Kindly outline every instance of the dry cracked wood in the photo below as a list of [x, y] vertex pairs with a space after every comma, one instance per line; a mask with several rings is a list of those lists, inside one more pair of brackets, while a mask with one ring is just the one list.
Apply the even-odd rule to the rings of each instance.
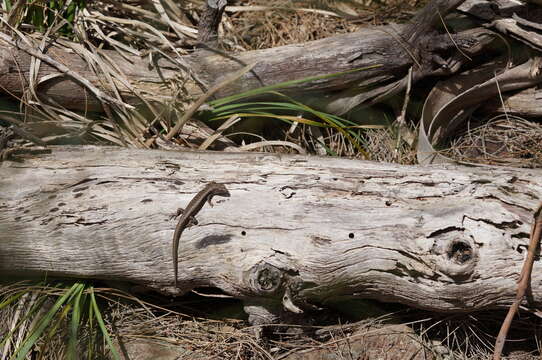
[[[174, 293], [171, 260], [171, 241], [176, 222], [169, 217], [180, 206], [185, 206], [205, 182], [214, 181], [225, 183], [232, 197], [200, 211], [197, 217], [200, 224], [184, 231], [179, 250], [179, 291], [183, 293], [195, 287], [213, 286], [253, 304], [265, 304], [265, 309], [274, 314], [283, 302], [302, 309], [325, 305], [327, 301], [350, 296], [402, 303], [420, 308], [446, 312], [461, 312], [509, 306], [514, 300], [516, 284], [526, 252], [533, 212], [542, 197], [541, 170], [525, 169], [402, 166], [344, 159], [262, 154], [143, 151], [113, 148], [63, 147], [20, 163], [8, 161], [0, 164], [0, 275], [48, 276], [111, 279], [136, 283], [154, 288], [164, 293]], [[537, 259], [532, 276], [533, 306], [541, 306], [542, 278]], [[247, 310], [258, 313], [262, 308], [247, 306]]]

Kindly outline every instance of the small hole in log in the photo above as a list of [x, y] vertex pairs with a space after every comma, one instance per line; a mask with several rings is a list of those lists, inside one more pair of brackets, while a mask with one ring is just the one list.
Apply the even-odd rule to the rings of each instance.
[[447, 253], [448, 258], [454, 261], [459, 264], [467, 263], [472, 258], [473, 254], [473, 250], [469, 244], [461, 241], [454, 241]]
[[261, 290], [270, 291], [276, 289], [279, 285], [281, 281], [281, 275], [279, 271], [275, 269], [264, 268], [260, 270], [257, 276], [257, 282]]
[[246, 231], [243, 230], [241, 233], [242, 236], [246, 236]]
[[349, 233], [349, 235], [348, 235], [350, 239], [353, 239], [354, 237], [354, 233]]

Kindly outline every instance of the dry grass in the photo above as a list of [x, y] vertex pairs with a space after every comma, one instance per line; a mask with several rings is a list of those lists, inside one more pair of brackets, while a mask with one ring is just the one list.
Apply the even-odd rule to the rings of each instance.
[[538, 123], [514, 116], [503, 115], [494, 118], [481, 125], [467, 131], [456, 138], [446, 152], [447, 156], [464, 161], [476, 163], [522, 167], [542, 167], [542, 125]]
[[[128, 355], [130, 359], [177, 358], [204, 359], [299, 359], [326, 358], [339, 360], [356, 358], [370, 360], [384, 355], [391, 359], [409, 358], [416, 359], [489, 359], [493, 342], [502, 316], [498, 313], [490, 312], [468, 315], [436, 315], [420, 311], [414, 312], [396, 305], [394, 312], [379, 316], [365, 316], [365, 320], [323, 326], [275, 325], [268, 327], [264, 338], [256, 337], [256, 328], [248, 327], [245, 321], [221, 315], [219, 320], [210, 320], [213, 314], [202, 317], [191, 315], [213, 310], [214, 315], [229, 313], [231, 317], [243, 309], [238, 301], [226, 303], [193, 295], [176, 304], [147, 293], [138, 297], [110, 288], [95, 288], [94, 291], [100, 301], [107, 329], [114, 337], [114, 343], [118, 352]], [[10, 354], [13, 345], [24, 341], [25, 334], [53, 304], [62, 293], [63, 289], [19, 284], [0, 286], [0, 302], [26, 288], [25, 294], [16, 302], [4, 307], [0, 313], [0, 334], [5, 334], [16, 323], [23, 322], [10, 343], [0, 347], [0, 357]], [[39, 342], [32, 354], [37, 359], [64, 359], [66, 355], [66, 342], [70, 317], [65, 316], [52, 322], [46, 338]], [[522, 320], [514, 321], [513, 348], [535, 348], [539, 330], [537, 317], [523, 316]], [[92, 325], [87, 322], [79, 328], [81, 359], [92, 348], [92, 359], [109, 359], [110, 353], [104, 341], [92, 331]], [[367, 305], [373, 310], [386, 308], [373, 302]], [[312, 315], [331, 319], [330, 314], [320, 312]], [[32, 306], [41, 303], [40, 311], [31, 311]], [[364, 310], [364, 302], [351, 305]], [[520, 358], [527, 359], [529, 354], [523, 352]], [[185, 309], [185, 314], [174, 310]], [[51, 295], [44, 299], [42, 295]]]
[[[383, 355], [390, 359], [410, 358], [415, 359], [490, 359], [493, 343], [502, 317], [499, 312], [488, 312], [476, 314], [438, 315], [397, 307], [393, 313], [380, 316], [370, 316], [362, 320], [323, 326], [275, 325], [268, 328], [264, 339], [256, 336], [256, 328], [247, 326], [246, 321], [222, 316], [218, 321], [174, 311], [180, 308], [190, 309], [187, 313], [199, 313], [206, 307], [207, 299], [193, 296], [178, 303], [147, 302], [116, 290], [104, 288], [94, 290], [102, 303], [101, 307], [108, 331], [114, 336], [114, 342], [118, 352], [128, 355], [130, 359], [178, 358], [195, 359], [301, 359], [326, 358], [339, 360], [379, 358]], [[66, 354], [66, 337], [69, 323], [67, 319], [54, 325], [47, 339], [39, 343], [33, 354], [38, 359], [64, 359]], [[522, 319], [514, 322], [511, 350], [524, 349], [536, 350], [537, 337], [540, 331], [536, 317], [524, 315]], [[0, 333], [4, 333], [14, 321], [24, 316], [38, 294], [43, 294], [46, 289], [30, 288], [20, 301], [0, 310]], [[109, 359], [110, 354], [103, 339], [92, 337], [88, 325], [80, 328], [80, 350], [83, 355], [92, 345], [94, 359]], [[58, 294], [44, 304], [41, 312], [28, 319], [28, 323], [14, 339], [24, 339], [24, 333], [55, 301]], [[215, 301], [212, 306], [213, 311], [223, 312], [227, 308], [232, 315], [241, 309], [240, 304], [221, 305]], [[532, 359], [527, 352], [516, 353], [518, 359]], [[0, 286], [0, 293], [10, 290]]]
[[341, 1], [311, 0], [300, 1], [286, 0], [275, 0], [271, 2], [262, 0], [252, 0], [230, 8], [226, 13], [222, 34], [226, 49], [237, 51], [254, 50], [310, 41], [338, 34], [356, 31], [361, 27], [375, 25], [380, 25], [392, 22], [404, 22], [411, 18], [415, 9], [420, 7], [425, 1], [414, 0], [408, 1]]
[[372, 157], [371, 159], [375, 161], [405, 164], [416, 164], [417, 162], [415, 148], [402, 139], [393, 128], [389, 128], [370, 130], [366, 130], [367, 148]]
[[[355, 31], [359, 26], [337, 15], [331, 11], [323, 11], [319, 9], [311, 9], [296, 1], [295, 5], [292, 1], [284, 0], [274, 1], [270, 8], [269, 1], [254, 0], [240, 6], [234, 7], [235, 11], [228, 12], [224, 28], [224, 43], [233, 49], [239, 51], [260, 49], [305, 42], [322, 38], [336, 34]], [[263, 10], [251, 10], [260, 8]]]

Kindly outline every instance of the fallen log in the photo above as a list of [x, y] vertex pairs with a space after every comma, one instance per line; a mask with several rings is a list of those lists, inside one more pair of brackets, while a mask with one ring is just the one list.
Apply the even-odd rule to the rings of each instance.
[[[526, 253], [533, 212], [542, 198], [541, 170], [487, 167], [471, 168], [448, 165], [432, 166], [405, 166], [344, 159], [256, 153], [167, 152], [95, 147], [53, 147], [52, 153], [28, 158], [23, 162], [5, 161], [0, 166], [0, 276], [19, 275], [41, 277], [112, 279], [146, 286], [166, 294], [183, 294], [195, 288], [213, 287], [245, 301], [249, 312], [260, 314], [268, 320], [282, 311], [282, 303], [291, 311], [300, 311], [323, 306], [333, 299], [355, 297], [402, 303], [419, 308], [442, 312], [464, 312], [509, 306], [514, 300], [517, 279]], [[199, 224], [184, 231], [179, 248], [179, 289], [174, 289], [171, 244], [176, 221], [170, 218], [177, 208], [184, 206], [209, 181], [223, 182], [231, 193], [231, 198], [218, 200], [214, 207], [206, 207], [196, 216]], [[542, 277], [536, 260], [533, 272], [531, 306], [542, 306]]]
[[[439, 1], [419, 14], [411, 25], [392, 25], [363, 29], [354, 33], [344, 34], [302, 44], [297, 44], [230, 55], [220, 51], [198, 51], [186, 56], [141, 53], [137, 55], [109, 50], [95, 49], [90, 50], [81, 45], [63, 40], [49, 41], [43, 51], [39, 50], [42, 39], [27, 38], [23, 39], [0, 33], [0, 92], [21, 97], [31, 87], [42, 101], [75, 110], [103, 111], [102, 104], [97, 98], [96, 91], [89, 91], [89, 83], [105, 94], [117, 94], [126, 104], [139, 105], [146, 101], [167, 103], [177, 100], [181, 102], [201, 96], [205, 91], [232, 73], [250, 64], [255, 64], [254, 68], [240, 79], [220, 91], [217, 96], [225, 96], [287, 81], [319, 77], [288, 86], [287, 93], [311, 97], [326, 95], [325, 103], [321, 98], [315, 101], [330, 112], [343, 113], [362, 103], [366, 103], [383, 95], [396, 94], [405, 87], [408, 68], [415, 66], [414, 79], [418, 80], [434, 75], [449, 75], [457, 72], [468, 56], [487, 54], [484, 49], [494, 38], [494, 34], [483, 28], [472, 28], [453, 35], [426, 31], [462, 1]], [[462, 53], [460, 57], [454, 55], [453, 66], [445, 66], [439, 54], [458, 50]], [[40, 58], [39, 66], [33, 66], [32, 58]], [[180, 86], [184, 98], [178, 99]], [[114, 105], [110, 98], [101, 98]], [[434, 9], [441, 10], [438, 17]], [[64, 68], [59, 68], [59, 64], [66, 64]]]

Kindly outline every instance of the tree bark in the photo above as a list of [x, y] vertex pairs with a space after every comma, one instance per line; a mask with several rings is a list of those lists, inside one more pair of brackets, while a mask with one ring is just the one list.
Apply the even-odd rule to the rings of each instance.
[[198, 25], [198, 42], [202, 44], [206, 44], [210, 46], [216, 46], [218, 38], [218, 30], [222, 17], [222, 15], [227, 4], [227, 0], [207, 0], [205, 3], [205, 9], [202, 14], [202, 16]]
[[[450, 166], [405, 166], [332, 158], [263, 154], [148, 151], [95, 147], [54, 147], [52, 153], [28, 158], [23, 163], [7, 161], [0, 165], [0, 274], [46, 277], [111, 279], [140, 284], [167, 294], [184, 293], [196, 287], [217, 287], [229, 295], [262, 305], [273, 314], [282, 302], [291, 309], [306, 310], [340, 298], [359, 297], [399, 303], [439, 312], [464, 312], [508, 306], [514, 299], [517, 279], [526, 253], [533, 212], [542, 199], [541, 170], [485, 167], [473, 168]], [[179, 206], [184, 206], [209, 181], [225, 183], [232, 196], [204, 209], [197, 215], [198, 225], [185, 230], [180, 241], [179, 260], [179, 289], [173, 289], [172, 238], [176, 222], [170, 218]], [[533, 270], [531, 306], [542, 306], [542, 275], [538, 259]]]

